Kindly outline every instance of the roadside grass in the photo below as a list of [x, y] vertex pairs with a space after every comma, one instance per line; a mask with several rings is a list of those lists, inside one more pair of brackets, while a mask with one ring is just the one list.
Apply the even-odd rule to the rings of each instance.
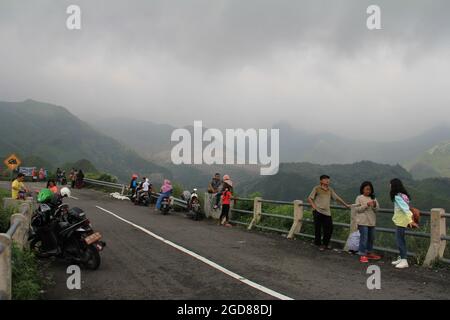
[[4, 189], [0, 189], [0, 233], [3, 233], [7, 231], [10, 225], [10, 218], [14, 211], [10, 208], [3, 208], [3, 198], [10, 197], [10, 191]]
[[13, 244], [12, 251], [12, 300], [36, 300], [42, 298], [43, 289], [46, 285], [48, 280], [44, 276], [42, 265], [31, 251], [27, 249], [22, 250]]

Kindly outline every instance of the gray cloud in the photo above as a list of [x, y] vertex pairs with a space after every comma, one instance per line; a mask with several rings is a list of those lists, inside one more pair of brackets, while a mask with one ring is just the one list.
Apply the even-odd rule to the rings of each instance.
[[[413, 134], [418, 128], [425, 129], [441, 122], [449, 116], [448, 74], [450, 70], [450, 23], [447, 16], [450, 9], [449, 1], [364, 1], [227, 0], [95, 1], [21, 1], [3, 0], [0, 5], [0, 100], [38, 99], [64, 105], [76, 114], [85, 115], [124, 116], [183, 125], [199, 119], [209, 126], [230, 127], [269, 126], [282, 120], [307, 130], [328, 131], [359, 138], [390, 139]], [[65, 28], [66, 8], [70, 4], [81, 5], [83, 30], [71, 32]], [[365, 10], [369, 4], [379, 4], [382, 10], [382, 31], [367, 31]]]

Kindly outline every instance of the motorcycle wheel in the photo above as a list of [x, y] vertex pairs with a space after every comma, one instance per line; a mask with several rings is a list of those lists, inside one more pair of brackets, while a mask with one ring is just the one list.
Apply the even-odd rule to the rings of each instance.
[[97, 249], [93, 243], [86, 248], [85, 254], [86, 256], [84, 260], [83, 264], [87, 269], [92, 270], [97, 270], [101, 264], [101, 260], [100, 255]]

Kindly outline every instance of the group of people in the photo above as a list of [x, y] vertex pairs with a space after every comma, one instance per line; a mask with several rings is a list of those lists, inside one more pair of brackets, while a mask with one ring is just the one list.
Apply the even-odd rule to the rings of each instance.
[[45, 181], [47, 178], [47, 172], [44, 168], [40, 168], [39, 170], [36, 170], [36, 168], [33, 168], [31, 173], [33, 182], [41, 181]]
[[[340, 197], [330, 186], [331, 178], [327, 175], [321, 175], [319, 186], [315, 186], [307, 199], [313, 210], [314, 234], [314, 243], [318, 246], [320, 251], [331, 249], [330, 244], [333, 231], [333, 223], [331, 207], [331, 200], [335, 200], [349, 209], [353, 207]], [[360, 263], [366, 263], [370, 260], [380, 260], [380, 256], [374, 253], [375, 228], [379, 203], [375, 196], [375, 191], [373, 185], [370, 181], [364, 181], [361, 185], [354, 204], [359, 234], [359, 241], [358, 254]], [[394, 206], [393, 222], [396, 227], [396, 241], [399, 252], [399, 257], [391, 263], [397, 268], [408, 268], [406, 240], [406, 229], [417, 227], [410, 203], [411, 198], [401, 180], [393, 178], [390, 182], [390, 198]], [[216, 173], [209, 184], [207, 190], [211, 195], [213, 209], [217, 210], [221, 202], [221, 212], [219, 224], [230, 228], [229, 218], [230, 206], [233, 194], [233, 183], [228, 174], [221, 177], [220, 173]], [[138, 175], [134, 174], [130, 183], [130, 189], [138, 201], [142, 194], [152, 192], [152, 185], [149, 179], [144, 176], [138, 184]], [[24, 182], [25, 174], [19, 173], [12, 183], [12, 199], [21, 199], [29, 191]], [[170, 180], [165, 179], [156, 203], [156, 208], [160, 209], [163, 198], [170, 197], [173, 191], [173, 187]], [[84, 176], [82, 170], [71, 169], [70, 178], [72, 182], [72, 187], [79, 187], [82, 183]], [[58, 193], [57, 183], [61, 180], [50, 179], [46, 187], [54, 193]], [[57, 175], [63, 172], [58, 168]]]
[[[139, 203], [141, 197], [146, 193], [151, 194], [153, 191], [153, 185], [147, 177], [143, 177], [139, 183], [138, 181], [139, 177], [137, 174], [133, 174], [130, 181], [129, 188], [131, 195], [135, 200], [135, 202]], [[168, 179], [164, 179], [163, 184], [160, 189], [160, 194], [157, 200], [156, 204], [156, 208], [160, 210], [162, 200], [166, 197], [171, 197], [173, 190], [172, 182]]]
[[221, 203], [221, 214], [219, 220], [219, 224], [227, 227], [231, 227], [231, 224], [229, 222], [229, 216], [231, 201], [233, 193], [233, 183], [229, 175], [224, 175], [222, 179], [220, 173], [216, 173], [213, 177], [211, 181], [208, 186], [208, 193], [212, 194], [213, 206], [215, 210], [219, 208], [219, 204]]
[[[359, 236], [359, 245], [358, 252], [360, 263], [366, 263], [370, 260], [378, 260], [382, 258], [373, 252], [375, 233], [376, 219], [376, 215], [379, 208], [379, 204], [375, 196], [374, 187], [370, 181], [364, 181], [360, 187], [360, 193], [355, 200], [356, 220], [358, 226]], [[308, 198], [308, 201], [313, 209], [313, 216], [315, 231], [315, 238], [314, 243], [318, 246], [320, 251], [331, 249], [330, 245], [333, 229], [332, 215], [330, 205], [332, 199], [342, 204], [347, 208], [351, 208], [330, 186], [330, 177], [323, 174], [320, 178], [320, 184], [314, 188]], [[398, 258], [391, 263], [398, 269], [408, 268], [406, 240], [406, 229], [417, 227], [417, 223], [413, 220], [413, 213], [410, 206], [410, 197], [401, 180], [393, 178], [390, 182], [390, 198], [394, 206], [394, 212], [392, 220], [396, 228], [396, 242], [400, 254]]]
[[[83, 187], [84, 185], [84, 178], [85, 176], [82, 169], [78, 169], [72, 168], [69, 174], [69, 179], [71, 183], [71, 188], [75, 188], [79, 189]], [[63, 171], [63, 177], [65, 177], [65, 171]], [[58, 173], [59, 167], [57, 171], [57, 175], [58, 177]]]

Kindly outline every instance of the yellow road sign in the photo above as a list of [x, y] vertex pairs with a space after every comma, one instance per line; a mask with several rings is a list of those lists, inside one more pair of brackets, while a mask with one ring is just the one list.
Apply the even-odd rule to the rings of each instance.
[[12, 154], [4, 160], [4, 164], [11, 170], [15, 170], [16, 168], [20, 166], [21, 162], [21, 160], [14, 154]]

